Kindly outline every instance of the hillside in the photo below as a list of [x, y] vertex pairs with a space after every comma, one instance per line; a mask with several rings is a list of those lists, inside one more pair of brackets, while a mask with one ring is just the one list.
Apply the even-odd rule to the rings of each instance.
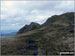
[[59, 55], [61, 51], [62, 52], [63, 52], [67, 51], [65, 52], [72, 51], [73, 53], [74, 49], [74, 12], [68, 12], [70, 13], [65, 13], [61, 15], [56, 15], [49, 18], [48, 19], [44, 24], [40, 25], [37, 23], [32, 23], [29, 25], [27, 25], [20, 29], [16, 36], [10, 37], [12, 38], [2, 39], [2, 41], [1, 48], [2, 46], [1, 52], [2, 50], [1, 54], [4, 55]]

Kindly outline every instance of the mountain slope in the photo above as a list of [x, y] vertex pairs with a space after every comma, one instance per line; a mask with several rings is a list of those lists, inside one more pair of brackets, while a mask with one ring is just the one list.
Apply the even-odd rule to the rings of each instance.
[[[37, 25], [36, 29], [35, 27], [33, 27], [35, 24], [31, 24], [26, 26], [20, 30], [24, 30], [23, 31], [29, 28], [28, 26], [29, 26], [31, 27], [32, 25], [32, 28], [26, 32], [22, 32], [13, 37], [6, 39], [6, 41], [5, 43], [3, 39], [2, 43], [1, 47], [2, 46], [1, 52], [2, 50], [1, 54], [4, 55], [2, 54], [9, 55], [59, 55], [61, 51], [62, 52], [66, 52], [65, 51], [67, 52], [72, 51], [73, 53], [74, 49], [74, 27], [73, 20], [71, 21], [65, 17], [64, 16], [65, 16], [67, 16], [65, 15], [69, 13], [65, 13], [65, 14], [63, 14], [59, 16], [52, 17], [47, 20], [43, 25], [39, 26]], [[74, 15], [73, 13], [72, 17]], [[74, 18], [75, 17], [71, 18], [74, 19]], [[69, 16], [70, 18], [70, 13]], [[62, 15], [63, 15], [64, 15], [63, 17]], [[28, 28], [25, 28], [26, 27]], [[33, 28], [33, 31], [32, 29]]]
[[44, 26], [52, 24], [61, 24], [65, 25], [74, 24], [74, 12], [68, 12], [70, 13], [66, 13], [61, 15], [55, 15], [50, 18], [48, 18], [48, 20], [43, 24]]

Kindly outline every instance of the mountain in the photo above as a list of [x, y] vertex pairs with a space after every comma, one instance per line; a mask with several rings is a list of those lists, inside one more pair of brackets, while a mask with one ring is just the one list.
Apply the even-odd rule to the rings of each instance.
[[71, 24], [74, 24], [74, 12], [68, 12], [70, 13], [65, 13], [61, 15], [55, 15], [49, 18], [48, 19], [45, 23], [41, 25], [37, 23], [33, 22], [29, 25], [26, 25], [19, 30], [18, 33], [18, 34], [27, 32], [32, 30], [37, 29], [44, 26], [54, 25], [58, 24], [56, 25], [67, 26]]
[[21, 28], [17, 34], [19, 34], [27, 32], [32, 30], [37, 29], [40, 27], [40, 24], [33, 22], [29, 25], [26, 25], [22, 28]]
[[[73, 23], [74, 19], [74, 12], [68, 12], [70, 13], [65, 13], [60, 15], [56, 15], [49, 18], [48, 19], [44, 24], [40, 25], [36, 23], [32, 23], [29, 25], [27, 25], [20, 29], [16, 36], [9, 38], [5, 39], [1, 39], [4, 40], [0, 43], [2, 43], [1, 47], [2, 45], [1, 52], [2, 50], [1, 54], [4, 55], [2, 54], [7, 55], [60, 55], [60, 52], [74, 52], [74, 21]], [[5, 42], [3, 41], [6, 40]]]

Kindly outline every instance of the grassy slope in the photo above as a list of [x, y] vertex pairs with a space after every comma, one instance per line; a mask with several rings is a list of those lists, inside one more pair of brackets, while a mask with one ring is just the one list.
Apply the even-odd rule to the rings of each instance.
[[[31, 34], [27, 35], [23, 35], [19, 37], [20, 36], [16, 37], [13, 37], [17, 40], [11, 41], [8, 42], [11, 42], [7, 44], [5, 41], [6, 44], [4, 45], [2, 45], [2, 54], [16, 54], [20, 55], [25, 54], [26, 56], [26, 54], [30, 55], [28, 54], [32, 55], [34, 52], [31, 50], [26, 50], [27, 46], [29, 45], [27, 41], [34, 40], [34, 41], [38, 41], [40, 43], [38, 44], [33, 43], [35, 44], [31, 44], [33, 45], [37, 45], [39, 52], [38, 50], [39, 53], [37, 54], [46, 54], [44, 55], [48, 54], [46, 55], [53, 54], [58, 54], [58, 52], [63, 51], [73, 51], [73, 48], [70, 48], [68, 45], [70, 44], [68, 43], [72, 43], [72, 46], [74, 44], [71, 42], [73, 42], [73, 37], [73, 33], [72, 33], [68, 31], [66, 32], [57, 30], [55, 30], [60, 28], [61, 27], [56, 28], [58, 27], [55, 28], [55, 27], [51, 29], [47, 30], [48, 28], [48, 27], [44, 29], [38, 29], [36, 33]], [[69, 42], [68, 41], [69, 37], [72, 41], [70, 42]], [[68, 36], [66, 35], [71, 34], [72, 34], [72, 35]], [[67, 43], [63, 43], [63, 41], [65, 42]], [[11, 38], [9, 39], [11, 40]], [[15, 51], [17, 52], [14, 52]]]

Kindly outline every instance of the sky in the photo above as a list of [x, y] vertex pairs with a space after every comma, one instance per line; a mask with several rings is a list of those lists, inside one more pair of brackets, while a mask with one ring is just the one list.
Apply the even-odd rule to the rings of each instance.
[[18, 30], [27, 24], [30, 24], [32, 22], [36, 22], [40, 24], [43, 24], [47, 19], [53, 15], [59, 15], [63, 13], [70, 12], [74, 12], [74, 1], [0, 1], [1, 5], [1, 20], [0, 18], [1, 24], [0, 23], [1, 27], [1, 30], [4, 31], [9, 31], [13, 30], [11, 31], [16, 30], [17, 31]]

